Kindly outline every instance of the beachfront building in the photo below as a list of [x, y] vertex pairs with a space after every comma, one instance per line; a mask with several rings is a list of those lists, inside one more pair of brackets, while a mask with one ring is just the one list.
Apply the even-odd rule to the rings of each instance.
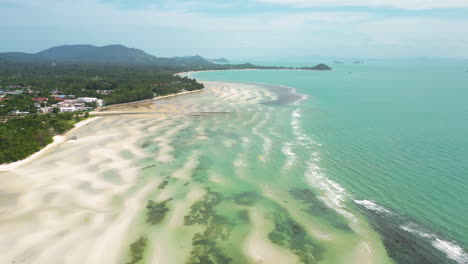
[[[53, 105], [52, 106], [52, 107], [56, 107], [60, 109], [60, 112], [72, 112], [83, 111], [87, 111], [92, 109], [92, 107], [87, 107], [85, 102], [72, 99], [73, 100], [68, 99], [66, 100], [62, 99], [60, 100], [56, 100], [60, 102]], [[51, 109], [44, 109], [46, 111]]]

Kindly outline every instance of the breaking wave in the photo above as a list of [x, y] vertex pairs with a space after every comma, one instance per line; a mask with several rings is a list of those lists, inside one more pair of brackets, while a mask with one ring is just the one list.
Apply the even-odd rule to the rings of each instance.
[[391, 211], [379, 205], [372, 201], [368, 200], [354, 200], [354, 202], [363, 206], [369, 210], [375, 211], [380, 213], [384, 213], [391, 214]]
[[404, 225], [399, 228], [406, 231], [417, 235], [423, 238], [429, 239], [434, 247], [444, 253], [448, 258], [457, 262], [461, 264], [468, 264], [468, 254], [464, 251], [462, 247], [455, 243], [455, 242], [443, 239], [434, 234], [429, 233], [421, 230], [422, 229], [415, 224], [407, 224], [409, 225]]

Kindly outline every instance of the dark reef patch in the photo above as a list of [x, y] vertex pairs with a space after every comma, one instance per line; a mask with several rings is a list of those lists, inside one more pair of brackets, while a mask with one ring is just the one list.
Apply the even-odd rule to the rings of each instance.
[[164, 218], [169, 210], [167, 203], [173, 199], [171, 198], [169, 199], [158, 203], [151, 200], [149, 200], [147, 206], [146, 205], [147, 211], [147, 223], [154, 225], [158, 224], [164, 220]]
[[193, 248], [190, 255], [186, 261], [187, 264], [227, 264], [232, 262], [232, 258], [229, 257], [224, 254], [221, 249], [216, 246], [216, 243], [208, 238], [203, 234], [197, 234], [200, 236], [195, 236], [192, 242]]
[[289, 194], [295, 199], [300, 201], [307, 206], [304, 210], [312, 215], [326, 219], [328, 224], [329, 223], [336, 229], [348, 232], [352, 232], [352, 230], [349, 226], [345, 218], [322, 202], [310, 189], [304, 188], [297, 188], [289, 191]]
[[141, 169], [144, 170], [156, 167], [157, 166], [155, 163], [154, 165], [150, 165], [143, 168]]
[[188, 215], [184, 217], [184, 225], [192, 225], [196, 224], [207, 225], [211, 220], [211, 219], [215, 213], [215, 206], [221, 202], [222, 196], [221, 194], [216, 192], [208, 191], [203, 197], [200, 201], [195, 202], [191, 207]]
[[231, 263], [232, 259], [225, 253], [219, 245], [219, 243], [228, 240], [231, 231], [234, 226], [228, 219], [215, 213], [215, 207], [221, 203], [222, 199], [222, 194], [215, 192], [208, 190], [201, 200], [193, 204], [189, 213], [184, 219], [184, 225], [193, 225], [197, 224], [205, 226], [205, 231], [195, 234], [192, 240], [192, 250], [186, 262], [188, 264], [203, 264], [207, 263], [218, 264]]
[[236, 204], [241, 205], [248, 206], [252, 206], [261, 198], [258, 193], [254, 192], [245, 192], [233, 196], [233, 199]]
[[321, 245], [313, 240], [307, 233], [303, 227], [292, 219], [284, 208], [278, 206], [277, 214], [273, 215], [274, 228], [268, 235], [268, 237], [272, 243], [290, 250], [298, 257], [301, 263], [307, 264], [318, 263], [322, 258], [323, 249]]
[[162, 190], [167, 186], [169, 182], [168, 178], [164, 179], [164, 180], [158, 187], [158, 189]]
[[237, 217], [244, 223], [248, 223], [250, 222], [250, 218], [249, 213], [247, 210], [241, 210], [237, 212]]
[[141, 148], [145, 148], [149, 147], [152, 143], [153, 142], [147, 141], [146, 141], [142, 143]]
[[140, 237], [140, 238], [130, 245], [129, 259], [131, 259], [126, 263], [129, 264], [135, 264], [139, 263], [143, 260], [146, 249], [148, 242], [147, 238], [145, 237]]

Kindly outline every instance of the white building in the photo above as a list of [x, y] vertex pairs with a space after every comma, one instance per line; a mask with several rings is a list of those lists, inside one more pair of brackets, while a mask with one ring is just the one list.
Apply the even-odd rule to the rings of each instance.
[[67, 106], [64, 106], [60, 107], [60, 112], [73, 112], [77, 111], [75, 106], [71, 105]]
[[15, 110], [10, 113], [17, 115], [27, 114], [31, 113], [27, 111], [23, 111]]
[[76, 99], [76, 100], [80, 102], [84, 102], [89, 103], [98, 101], [98, 99], [94, 97], [80, 97]]

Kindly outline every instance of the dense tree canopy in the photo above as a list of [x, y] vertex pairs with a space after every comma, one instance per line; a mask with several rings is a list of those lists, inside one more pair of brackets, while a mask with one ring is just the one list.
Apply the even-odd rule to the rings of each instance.
[[[144, 65], [76, 65], [68, 64], [55, 66], [40, 64], [0, 63], [0, 89], [14, 85], [24, 87], [31, 87], [34, 93], [10, 96], [10, 103], [1, 103], [5, 107], [0, 111], [0, 115], [8, 113], [16, 109], [33, 112], [33, 103], [26, 100], [35, 97], [48, 97], [54, 91], [63, 95], [75, 95], [75, 97], [95, 97], [103, 99], [108, 104], [121, 103], [150, 98], [156, 95], [165, 95], [186, 90], [194, 90], [203, 88], [203, 85], [191, 79], [174, 75], [178, 71], [176, 68]], [[180, 72], [185, 69], [179, 67]], [[20, 97], [26, 101], [19, 101]]]
[[36, 152], [51, 142], [54, 135], [61, 134], [72, 128], [74, 123], [82, 120], [85, 117], [77, 116], [79, 113], [63, 113], [59, 114], [29, 115], [21, 118], [14, 118], [0, 123], [0, 164], [17, 161], [26, 157]]

